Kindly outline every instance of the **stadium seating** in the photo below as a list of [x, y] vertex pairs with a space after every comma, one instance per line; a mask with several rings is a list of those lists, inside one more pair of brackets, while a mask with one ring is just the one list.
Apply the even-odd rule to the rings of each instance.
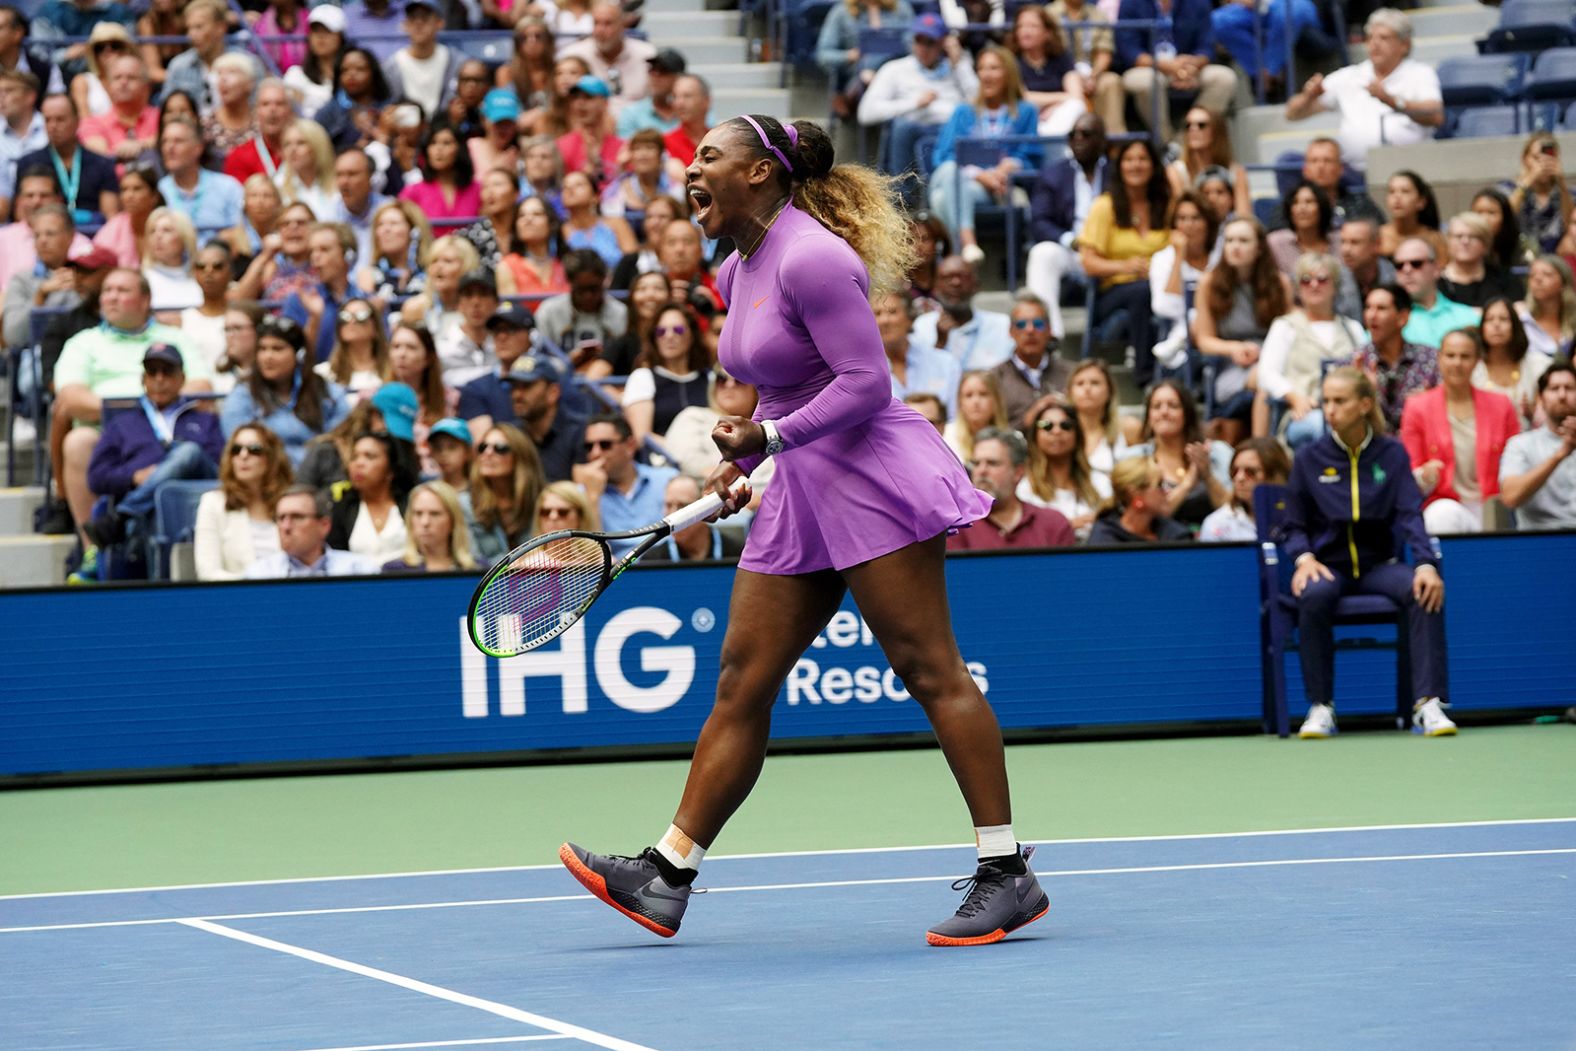
[[1521, 100], [1528, 62], [1524, 54], [1464, 55], [1451, 58], [1441, 63], [1437, 70], [1444, 104], [1447, 108], [1510, 103]]
[[1545, 49], [1576, 44], [1576, 14], [1568, 0], [1506, 0], [1502, 7], [1499, 23], [1479, 45], [1482, 53], [1540, 52]]

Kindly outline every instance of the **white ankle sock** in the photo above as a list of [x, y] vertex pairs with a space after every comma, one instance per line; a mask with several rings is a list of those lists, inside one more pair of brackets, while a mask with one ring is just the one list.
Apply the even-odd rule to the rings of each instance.
[[656, 847], [657, 851], [676, 867], [698, 871], [699, 866], [707, 850], [697, 844], [685, 833], [675, 825], [671, 825]]
[[992, 826], [979, 826], [975, 828], [979, 859], [1015, 855], [1018, 849], [1012, 824]]

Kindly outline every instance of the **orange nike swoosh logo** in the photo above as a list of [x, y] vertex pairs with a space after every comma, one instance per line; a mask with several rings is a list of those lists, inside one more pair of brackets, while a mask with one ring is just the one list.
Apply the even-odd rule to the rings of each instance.
[[761, 304], [765, 302], [769, 299], [769, 295], [768, 297], [763, 297], [753, 303], [753, 308], [758, 309]]

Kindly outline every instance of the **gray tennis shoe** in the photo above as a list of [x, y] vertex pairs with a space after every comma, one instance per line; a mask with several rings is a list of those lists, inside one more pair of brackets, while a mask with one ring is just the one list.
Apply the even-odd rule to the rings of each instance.
[[559, 857], [571, 874], [596, 897], [647, 929], [663, 937], [672, 937], [677, 933], [692, 890], [688, 885], [675, 886], [666, 882], [653, 859], [654, 849], [648, 848], [636, 857], [598, 855], [571, 843], [565, 843], [560, 848]]
[[1025, 871], [1018, 876], [991, 865], [980, 864], [973, 876], [952, 883], [954, 890], [967, 891], [966, 897], [953, 917], [929, 930], [926, 937], [930, 945], [951, 947], [990, 944], [1004, 939], [1009, 933], [1037, 920], [1049, 912], [1049, 901], [1028, 864], [1034, 847], [1021, 848]]

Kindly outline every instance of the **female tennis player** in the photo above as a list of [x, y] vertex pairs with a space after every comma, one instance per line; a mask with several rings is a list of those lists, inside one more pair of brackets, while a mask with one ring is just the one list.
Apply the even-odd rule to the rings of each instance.
[[559, 852], [564, 865], [597, 897], [660, 936], [676, 934], [705, 850], [751, 791], [764, 762], [773, 704], [787, 673], [851, 592], [892, 667], [929, 718], [975, 824], [980, 862], [955, 915], [926, 933], [931, 945], [957, 946], [992, 943], [1042, 916], [1050, 906], [1013, 834], [1002, 738], [994, 714], [967, 670], [952, 633], [944, 573], [945, 535], [984, 516], [991, 506], [929, 422], [893, 397], [881, 339], [868, 300], [869, 286], [899, 288], [909, 268], [909, 231], [884, 177], [858, 165], [833, 166], [833, 145], [824, 131], [808, 120], [785, 125], [768, 116], [742, 116], [718, 125], [705, 136], [687, 173], [688, 193], [707, 236], [731, 238], [739, 250], [720, 268], [718, 285], [730, 307], [719, 350], [724, 369], [760, 390], [755, 420], [724, 416], [712, 433], [725, 461], [707, 481], [732, 513], [749, 503], [750, 493], [729, 490], [769, 455], [776, 460], [776, 477], [765, 495], [735, 577], [715, 705], [701, 733], [678, 811], [662, 839], [636, 857], [598, 855], [568, 843]]

